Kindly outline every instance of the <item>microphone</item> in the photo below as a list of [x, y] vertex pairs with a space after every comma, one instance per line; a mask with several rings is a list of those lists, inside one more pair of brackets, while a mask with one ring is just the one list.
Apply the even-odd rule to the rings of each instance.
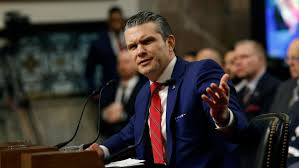
[[144, 135], [144, 131], [148, 120], [149, 113], [149, 109], [151, 105], [151, 103], [152, 95], [159, 91], [162, 86], [168, 86], [175, 85], [176, 81], [174, 79], [170, 79], [164, 82], [165, 83], [160, 83], [160, 85], [156, 88], [155, 89], [152, 94], [151, 94], [147, 104], [146, 112], [143, 126], [142, 133], [140, 137], [137, 142], [133, 145], [131, 145], [119, 151], [114, 154], [110, 155], [106, 160], [105, 158], [105, 164], [107, 164], [111, 162], [117, 158], [117, 157], [122, 155], [126, 153], [128, 151], [134, 148], [140, 144], [142, 140]]
[[96, 138], [91, 142], [83, 145], [82, 147], [84, 150], [90, 146], [90, 145], [94, 143], [99, 139], [100, 135], [100, 121], [101, 105], [101, 96], [102, 92], [104, 89], [105, 88], [112, 84], [113, 83], [115, 83], [115, 80], [110, 80], [110, 81], [106, 83], [106, 84], [99, 92], [99, 97], [98, 106], [99, 114], [97, 118], [98, 122], [98, 133]]
[[115, 80], [111, 80], [109, 81], [100, 89], [94, 90], [91, 94], [90, 93], [86, 99], [82, 110], [81, 113], [76, 129], [72, 137], [68, 140], [64, 142], [60, 143], [54, 146], [57, 147], [59, 149], [65, 146], [72, 141], [75, 137], [79, 129], [84, 112], [87, 104], [90, 98], [91, 97], [97, 94], [99, 94], [99, 99], [101, 98], [101, 94], [104, 89], [110, 85], [115, 82]]

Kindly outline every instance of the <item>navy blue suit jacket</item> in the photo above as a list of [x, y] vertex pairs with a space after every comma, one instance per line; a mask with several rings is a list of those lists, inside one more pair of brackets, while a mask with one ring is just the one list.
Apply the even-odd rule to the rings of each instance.
[[[228, 138], [215, 129], [215, 124], [209, 113], [209, 106], [201, 100], [201, 96], [212, 82], [219, 83], [220, 80], [224, 73], [220, 66], [213, 61], [207, 60], [191, 63], [189, 63], [178, 58], [172, 74], [172, 79], [176, 80], [176, 84], [169, 87], [167, 101], [166, 121], [167, 137], [166, 151], [167, 159], [167, 167], [190, 168], [224, 167], [231, 168], [238, 167], [238, 159], [233, 150], [238, 146], [231, 142], [237, 138], [241, 131], [246, 127], [247, 123], [245, 118], [240, 110], [237, 99], [236, 94], [230, 81], [229, 84], [231, 89], [230, 96], [229, 109], [233, 112], [235, 119], [233, 126], [235, 127], [233, 134]], [[144, 125], [145, 115], [148, 111], [147, 106], [150, 97], [149, 82], [147, 82], [138, 94], [135, 105], [135, 114], [131, 119], [128, 125], [119, 133], [106, 140], [103, 144], [109, 149], [110, 153], [114, 153], [127, 146], [136, 143], [141, 136]], [[147, 123], [145, 128], [144, 137], [140, 144], [136, 148], [136, 157], [139, 159], [145, 159], [149, 165], [153, 162], [148, 130]]]

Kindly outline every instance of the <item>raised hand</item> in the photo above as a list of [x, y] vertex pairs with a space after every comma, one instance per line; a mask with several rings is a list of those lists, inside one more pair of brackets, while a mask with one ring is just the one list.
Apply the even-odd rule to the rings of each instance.
[[210, 114], [214, 119], [217, 125], [220, 126], [225, 126], [228, 124], [229, 120], [229, 115], [228, 106], [230, 94], [230, 89], [227, 83], [229, 79], [229, 75], [228, 74], [224, 74], [221, 79], [218, 87], [217, 84], [213, 83], [209, 86], [211, 87], [206, 88], [207, 95], [203, 94], [201, 96], [202, 100], [207, 103], [210, 107]]

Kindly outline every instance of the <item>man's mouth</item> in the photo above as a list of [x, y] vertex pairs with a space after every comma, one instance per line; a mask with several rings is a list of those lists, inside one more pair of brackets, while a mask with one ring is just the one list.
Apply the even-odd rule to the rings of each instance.
[[148, 64], [148, 62], [149, 64], [152, 59], [153, 58], [147, 58], [149, 59], [146, 59], [139, 61], [138, 65], [144, 66]]

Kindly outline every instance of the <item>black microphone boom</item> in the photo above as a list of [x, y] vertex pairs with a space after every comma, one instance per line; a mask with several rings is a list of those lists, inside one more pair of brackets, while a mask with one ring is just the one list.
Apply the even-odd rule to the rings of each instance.
[[115, 80], [111, 80], [105, 84], [101, 89], [94, 90], [91, 94], [89, 94], [85, 101], [83, 108], [81, 112], [81, 113], [76, 129], [72, 137], [68, 140], [64, 142], [60, 143], [54, 146], [57, 147], [59, 149], [65, 146], [72, 141], [75, 137], [79, 129], [83, 115], [87, 104], [91, 96], [93, 96], [99, 93], [100, 93], [99, 98], [100, 100], [101, 96], [101, 93], [106, 87], [110, 85], [114, 82], [115, 82]]
[[105, 88], [109, 86], [113, 83], [115, 83], [115, 80], [109, 80], [111, 81], [107, 82], [105, 86], [100, 90], [99, 94], [100, 98], [99, 96], [98, 106], [100, 107], [98, 107], [99, 113], [97, 121], [98, 119], [98, 133], [96, 138], [91, 142], [87, 144], [85, 144], [83, 145], [83, 149], [85, 149], [89, 147], [90, 145], [94, 143], [99, 139], [100, 135], [100, 117], [99, 117], [101, 114], [100, 115], [101, 111], [101, 96], [104, 89]]
[[[149, 114], [149, 109], [151, 105], [151, 101], [152, 97], [153, 94], [151, 94], [147, 104], [146, 112], [145, 116], [144, 123], [141, 136], [140, 137], [137, 142], [133, 145], [128, 146], [128, 147], [123, 149], [119, 151], [114, 154], [110, 155], [109, 157], [105, 159], [105, 164], [107, 164], [111, 162], [117, 158], [118, 156], [122, 156], [124, 154], [128, 151], [134, 148], [140, 144], [143, 138], [144, 134], [144, 130], [146, 126]], [[174, 79], [170, 79], [166, 81], [165, 82], [160, 84], [160, 86], [156, 88], [153, 92], [154, 93], [155, 93], [163, 86], [168, 86], [175, 85], [176, 81]]]

